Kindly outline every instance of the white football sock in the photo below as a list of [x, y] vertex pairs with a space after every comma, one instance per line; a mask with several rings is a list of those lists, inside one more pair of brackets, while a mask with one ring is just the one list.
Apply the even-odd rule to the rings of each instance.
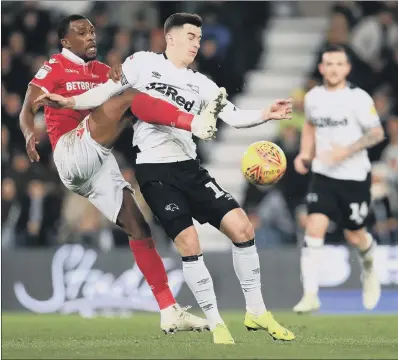
[[318, 277], [319, 269], [324, 241], [324, 239], [312, 237], [305, 235], [304, 239], [305, 243], [301, 251], [301, 274], [304, 294], [310, 294], [317, 295], [319, 290]]
[[233, 263], [235, 272], [240, 282], [246, 303], [246, 310], [250, 313], [257, 316], [263, 314], [266, 310], [261, 291], [261, 280], [259, 259], [256, 247], [253, 240], [249, 240], [251, 241], [243, 244], [250, 245], [246, 247], [241, 247], [242, 244], [234, 243], [233, 248]]
[[377, 245], [376, 241], [375, 241], [370, 233], [366, 233], [366, 242], [364, 243], [358, 244], [357, 248], [358, 250], [359, 258], [361, 262], [362, 266], [364, 262], [372, 262], [374, 258], [375, 249]]
[[359, 252], [361, 258], [367, 259], [368, 258], [373, 258], [376, 243], [370, 233], [366, 233], [366, 241], [363, 243], [358, 244], [357, 248]]
[[218, 310], [215, 292], [214, 293], [213, 281], [209, 272], [203, 260], [203, 255], [183, 257], [183, 272], [185, 280], [187, 284], [205, 315], [208, 321], [211, 331], [215, 328], [217, 323], [224, 323], [220, 315]]

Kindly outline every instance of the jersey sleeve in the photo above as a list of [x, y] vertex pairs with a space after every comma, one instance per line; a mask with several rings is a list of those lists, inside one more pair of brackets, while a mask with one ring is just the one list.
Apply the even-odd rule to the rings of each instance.
[[137, 83], [139, 78], [140, 72], [143, 68], [145, 64], [149, 59], [146, 52], [137, 52], [126, 59], [122, 65], [122, 73], [121, 84], [124, 86], [128, 84], [133, 88]]
[[45, 93], [49, 93], [54, 92], [55, 88], [56, 88], [59, 77], [59, 72], [57, 64], [50, 64], [49, 62], [45, 62], [43, 66], [39, 69], [35, 76], [28, 85], [33, 85], [38, 87], [44, 91]]
[[304, 98], [304, 111], [306, 122], [312, 123], [311, 104], [311, 96], [307, 93]]
[[369, 129], [381, 126], [380, 119], [376, 110], [375, 105], [373, 100], [369, 94], [362, 90], [358, 90], [357, 102], [355, 100], [355, 113], [357, 120], [363, 129]]

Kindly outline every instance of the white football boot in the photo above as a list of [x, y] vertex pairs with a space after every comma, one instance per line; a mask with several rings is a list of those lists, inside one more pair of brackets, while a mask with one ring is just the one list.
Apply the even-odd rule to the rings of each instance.
[[363, 289], [362, 287], [362, 295], [363, 305], [365, 309], [370, 310], [374, 309], [377, 305], [380, 299], [381, 295], [381, 287], [377, 272], [375, 268], [373, 259], [363, 259], [363, 268], [361, 277]]
[[216, 95], [201, 112], [200, 114], [194, 116], [191, 126], [191, 131], [194, 135], [203, 140], [207, 141], [215, 138], [215, 136], [217, 129], [216, 124], [218, 116], [223, 109], [227, 103], [226, 96], [227, 98], [226, 88], [220, 88]]
[[196, 316], [189, 313], [186, 310], [190, 308], [190, 307], [181, 308], [177, 303], [161, 311], [161, 327], [162, 331], [166, 334], [173, 334], [179, 331], [194, 331], [201, 332], [205, 330], [210, 330], [207, 320]]
[[319, 310], [321, 305], [320, 300], [317, 294], [304, 294], [304, 295], [297, 305], [293, 308], [293, 311], [300, 314], [304, 313], [308, 313], [312, 312], [317, 311]]

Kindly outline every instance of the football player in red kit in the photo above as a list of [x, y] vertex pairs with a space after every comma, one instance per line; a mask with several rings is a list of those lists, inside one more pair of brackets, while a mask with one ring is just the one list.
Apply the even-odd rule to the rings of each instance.
[[[119, 120], [130, 106], [140, 120], [159, 124], [176, 126], [195, 133], [193, 129], [195, 120], [192, 115], [180, 112], [170, 104], [133, 90], [129, 90], [91, 112], [68, 109], [45, 107], [45, 119], [50, 140], [54, 154], [54, 160], [61, 180], [67, 188], [80, 195], [85, 197], [103, 213], [108, 219], [122, 227], [128, 235], [131, 250], [140, 269], [151, 288], [160, 308], [162, 329], [164, 333], [208, 329], [207, 321], [188, 313], [177, 304], [169, 288], [167, 276], [163, 263], [154, 245], [149, 226], [145, 220], [133, 196], [130, 184], [125, 181], [111, 151], [113, 144], [123, 129], [125, 124]], [[36, 149], [36, 140], [34, 128], [34, 119], [39, 104], [34, 100], [46, 93], [53, 93], [65, 96], [78, 95], [108, 80], [109, 67], [95, 59], [97, 52], [94, 27], [88, 19], [80, 15], [72, 15], [59, 22], [58, 33], [62, 46], [62, 52], [53, 56], [42, 67], [29, 84], [20, 117], [20, 126], [26, 140], [26, 150], [31, 161], [39, 161], [40, 157]], [[148, 106], [153, 110], [148, 112]]]

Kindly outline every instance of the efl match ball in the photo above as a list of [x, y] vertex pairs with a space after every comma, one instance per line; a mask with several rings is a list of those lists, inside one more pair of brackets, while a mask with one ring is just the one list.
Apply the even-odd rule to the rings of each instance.
[[287, 163], [286, 157], [282, 149], [274, 143], [267, 141], [261, 141], [251, 144], [246, 150], [241, 161], [241, 170], [246, 179], [251, 183], [257, 185], [268, 185], [277, 183], [282, 178], [286, 171]]

